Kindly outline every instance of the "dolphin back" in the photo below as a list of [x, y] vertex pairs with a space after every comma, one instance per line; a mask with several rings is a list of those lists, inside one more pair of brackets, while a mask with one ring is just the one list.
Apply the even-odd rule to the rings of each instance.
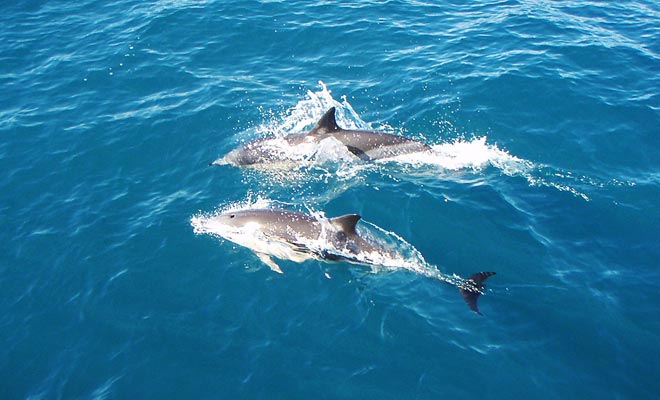
[[336, 121], [336, 107], [331, 107], [320, 119], [317, 124], [306, 134], [320, 140], [329, 137], [333, 137], [343, 144], [349, 151], [362, 160], [367, 161], [396, 156], [401, 154], [405, 154], [430, 150], [430, 146], [422, 142], [413, 139], [387, 133], [359, 130], [349, 130], [339, 127]]

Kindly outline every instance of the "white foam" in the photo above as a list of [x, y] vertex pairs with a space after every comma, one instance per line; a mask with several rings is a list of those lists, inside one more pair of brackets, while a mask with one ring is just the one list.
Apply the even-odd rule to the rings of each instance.
[[432, 145], [432, 151], [405, 154], [382, 160], [379, 162], [397, 162], [405, 164], [433, 166], [444, 169], [457, 171], [467, 169], [478, 171], [488, 166], [493, 166], [500, 169], [508, 175], [523, 173], [527, 172], [533, 168], [533, 163], [514, 156], [492, 144], [487, 144], [487, 137], [476, 137], [472, 140], [456, 139], [450, 142]]

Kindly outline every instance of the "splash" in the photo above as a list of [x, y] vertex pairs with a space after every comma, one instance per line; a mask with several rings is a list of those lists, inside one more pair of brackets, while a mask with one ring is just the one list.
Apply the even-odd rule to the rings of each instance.
[[450, 142], [432, 145], [432, 151], [428, 152], [401, 155], [390, 159], [380, 160], [380, 163], [394, 162], [418, 168], [426, 172], [430, 166], [436, 170], [455, 171], [467, 171], [478, 173], [489, 167], [493, 167], [506, 176], [524, 178], [532, 186], [544, 186], [567, 192], [586, 201], [591, 199], [584, 193], [579, 191], [568, 183], [583, 183], [587, 182], [594, 187], [598, 184], [593, 179], [586, 177], [576, 177], [571, 172], [561, 171], [541, 164], [537, 164], [513, 155], [495, 145], [487, 143], [487, 137], [483, 136], [467, 140], [458, 138]]
[[321, 90], [315, 92], [310, 90], [306, 92], [307, 97], [280, 115], [274, 116], [265, 123], [257, 127], [257, 132], [263, 135], [267, 135], [284, 136], [293, 133], [299, 133], [304, 132], [312, 127], [325, 112], [332, 107], [336, 107], [337, 111], [336, 118], [342, 127], [349, 129], [359, 129], [368, 130], [372, 127], [366, 122], [361, 120], [356, 112], [347, 100], [345, 96], [341, 96], [341, 101], [334, 99], [331, 92], [323, 82], [319, 80], [318, 84], [321, 86]]
[[476, 137], [472, 140], [456, 139], [450, 142], [432, 145], [431, 151], [401, 155], [378, 161], [384, 163], [392, 161], [415, 166], [434, 166], [441, 169], [454, 171], [465, 170], [471, 170], [477, 172], [489, 166], [495, 167], [510, 175], [531, 170], [535, 167], [531, 162], [515, 157], [493, 145], [487, 143], [487, 137]]
[[[430, 151], [401, 155], [372, 162], [364, 162], [350, 152], [336, 140], [331, 138], [315, 143], [291, 144], [281, 138], [286, 135], [308, 131], [329, 108], [335, 107], [337, 123], [343, 128], [361, 130], [374, 130], [370, 124], [361, 119], [344, 95], [337, 101], [325, 84], [319, 80], [320, 90], [316, 91], [308, 90], [305, 98], [283, 113], [270, 112], [270, 118], [255, 129], [258, 137], [271, 137], [272, 150], [288, 162], [279, 162], [250, 168], [265, 174], [258, 177], [263, 183], [275, 185], [297, 186], [304, 192], [307, 184], [320, 183], [325, 187], [346, 188], [371, 172], [392, 176], [391, 172], [396, 172], [397, 177], [404, 179], [408, 176], [424, 174], [442, 175], [443, 179], [452, 180], [451, 172], [465, 172], [482, 175], [487, 169], [493, 168], [506, 176], [524, 178], [530, 186], [544, 186], [566, 192], [588, 201], [589, 197], [575, 186], [591, 182], [592, 178], [575, 176], [570, 172], [561, 170], [520, 158], [489, 142], [486, 136], [467, 138], [457, 132], [458, 137], [432, 143]], [[387, 133], [393, 133], [393, 129], [386, 127]], [[318, 193], [314, 196], [328, 196]], [[424, 135], [431, 138], [435, 135]]]

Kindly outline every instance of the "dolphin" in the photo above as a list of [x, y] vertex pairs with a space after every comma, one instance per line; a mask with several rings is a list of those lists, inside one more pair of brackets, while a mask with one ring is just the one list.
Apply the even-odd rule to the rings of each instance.
[[261, 165], [281, 161], [294, 161], [291, 156], [284, 151], [282, 146], [317, 145], [324, 139], [333, 139], [345, 146], [347, 150], [355, 156], [363, 160], [368, 161], [392, 157], [399, 155], [432, 150], [430, 146], [422, 142], [401, 136], [378, 132], [359, 130], [351, 130], [340, 128], [336, 121], [336, 110], [333, 106], [326, 112], [312, 129], [305, 133], [290, 134], [280, 138], [263, 138], [250, 141], [231, 151], [221, 158], [208, 164], [211, 165], [221, 165], [226, 164], [238, 166], [244, 166]]
[[[210, 233], [226, 239], [253, 251], [260, 260], [274, 271], [280, 273], [284, 272], [271, 257], [299, 262], [311, 259], [326, 261], [342, 261], [366, 265], [385, 265], [388, 260], [397, 260], [397, 255], [378, 243], [361, 237], [356, 230], [356, 226], [361, 217], [357, 214], [349, 214], [332, 218], [328, 218], [295, 211], [273, 208], [227, 211], [208, 218], [195, 217], [192, 222], [197, 233]], [[476, 300], [483, 291], [483, 282], [496, 272], [479, 272], [456, 283], [463, 298], [470, 309], [481, 316]], [[426, 274], [431, 277], [438, 277], [432, 274]]]

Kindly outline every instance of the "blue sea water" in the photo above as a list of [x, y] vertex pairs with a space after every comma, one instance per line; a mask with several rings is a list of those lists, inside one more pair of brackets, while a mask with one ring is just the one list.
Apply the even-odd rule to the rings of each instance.
[[[15, 1], [0, 8], [0, 399], [154, 398], [409, 399], [449, 398], [658, 398], [660, 352], [660, 271], [660, 8], [655, 1], [311, 2], [253, 1]], [[483, 317], [468, 311], [455, 288], [407, 269], [380, 271], [345, 263], [278, 261], [285, 273], [275, 274], [246, 249], [208, 235], [196, 234], [190, 220], [228, 207], [262, 201], [333, 216], [350, 212], [404, 240], [444, 273], [465, 276], [478, 271], [496, 271], [479, 302]], [[341, 124], [376, 129], [432, 143], [436, 157], [364, 165], [349, 160], [322, 162], [298, 170], [269, 172], [206, 164], [249, 139], [308, 129], [331, 105], [337, 105]]]

